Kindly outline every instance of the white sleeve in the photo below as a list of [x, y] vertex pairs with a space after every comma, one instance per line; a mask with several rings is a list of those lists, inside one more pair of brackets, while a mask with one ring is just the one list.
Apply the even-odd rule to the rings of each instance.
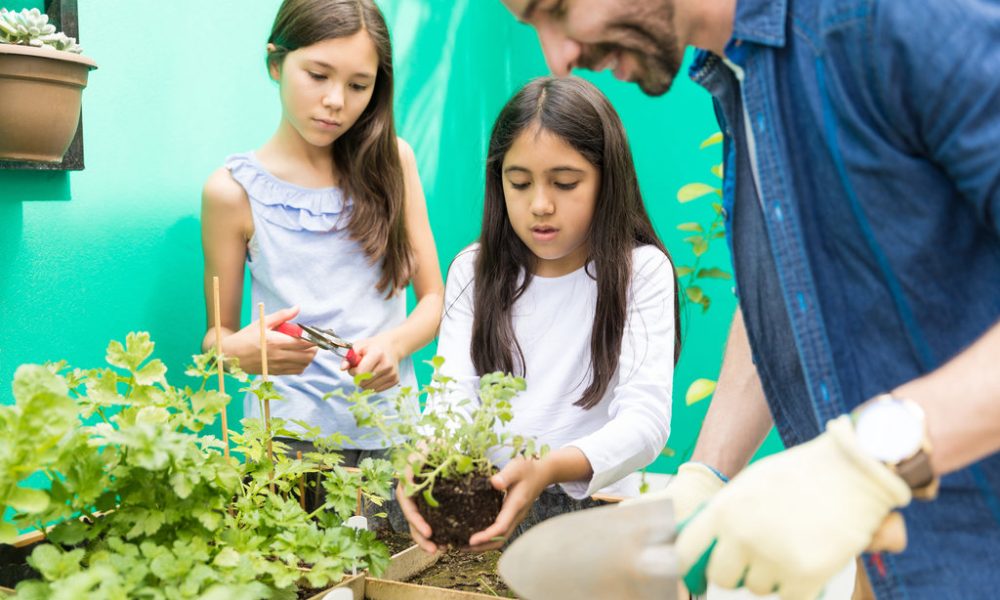
[[572, 498], [581, 499], [589, 496], [653, 462], [661, 452], [669, 437], [674, 363], [675, 312], [675, 283], [673, 271], [667, 257], [655, 248], [649, 246], [638, 249], [633, 255], [633, 276], [616, 380], [612, 380], [610, 402], [607, 408], [609, 421], [597, 431], [568, 443], [582, 451], [592, 465], [593, 475], [590, 480], [562, 483], [562, 487]]
[[425, 411], [444, 411], [450, 406], [453, 411], [471, 420], [471, 413], [478, 404], [479, 377], [473, 365], [471, 351], [474, 298], [474, 265], [477, 252], [473, 249], [465, 249], [457, 255], [448, 271], [445, 295], [444, 310], [438, 336], [437, 355], [444, 358], [441, 374], [454, 379], [448, 385], [448, 392], [442, 397], [432, 397], [427, 400]]

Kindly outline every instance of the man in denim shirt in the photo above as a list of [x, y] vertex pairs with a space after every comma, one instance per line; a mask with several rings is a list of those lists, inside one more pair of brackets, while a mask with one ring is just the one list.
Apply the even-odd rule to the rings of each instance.
[[[502, 0], [518, 19], [536, 28], [551, 71], [566, 76], [573, 68], [608, 69], [654, 96], [668, 91], [688, 45], [700, 48], [690, 76], [710, 92], [725, 139], [725, 206], [740, 305], [733, 322], [718, 387], [691, 463], [684, 464], [668, 490], [681, 519], [711, 497], [677, 540], [682, 569], [707, 559], [707, 579], [726, 588], [742, 585], [759, 594], [777, 590], [784, 598], [814, 598], [833, 574], [866, 548], [893, 547], [890, 511], [901, 509], [910, 541], [902, 554], [865, 553], [865, 569], [878, 598], [973, 598], [1000, 593], [1000, 260], [1000, 3], [995, 0]], [[790, 450], [755, 463], [724, 487], [725, 478], [742, 470], [773, 422]]]

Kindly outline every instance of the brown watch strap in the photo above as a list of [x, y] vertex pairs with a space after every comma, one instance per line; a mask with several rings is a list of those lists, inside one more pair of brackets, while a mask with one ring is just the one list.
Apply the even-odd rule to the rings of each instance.
[[939, 480], [935, 477], [928, 453], [922, 450], [911, 457], [897, 463], [894, 467], [896, 472], [908, 485], [916, 498], [921, 499], [935, 498]]

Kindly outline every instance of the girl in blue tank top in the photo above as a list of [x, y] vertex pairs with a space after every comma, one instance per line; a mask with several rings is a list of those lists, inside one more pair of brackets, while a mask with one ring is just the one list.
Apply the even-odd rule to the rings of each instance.
[[[376, 392], [392, 393], [397, 386], [416, 386], [410, 354], [433, 340], [442, 312], [443, 283], [412, 148], [395, 136], [391, 47], [385, 19], [371, 0], [285, 0], [278, 11], [267, 46], [266, 68], [280, 90], [281, 114], [276, 133], [256, 151], [233, 155], [208, 180], [203, 190], [202, 224], [208, 328], [202, 344], [205, 350], [216, 344], [212, 303], [212, 276], [220, 277], [222, 350], [249, 373], [261, 373], [259, 324], [239, 325], [245, 264], [250, 268], [252, 305], [262, 302], [270, 312], [265, 317], [268, 371], [284, 401], [271, 403], [273, 417], [304, 420], [326, 435], [340, 433], [349, 436], [347, 464], [392, 442], [358, 429], [344, 401], [323, 396], [334, 390], [354, 391], [353, 375], [372, 373], [361, 385]], [[361, 362], [354, 368], [337, 355], [272, 329], [289, 319], [334, 331], [352, 342]], [[404, 289], [412, 281], [418, 303], [407, 317]], [[245, 400], [247, 416], [258, 416], [256, 400]]]

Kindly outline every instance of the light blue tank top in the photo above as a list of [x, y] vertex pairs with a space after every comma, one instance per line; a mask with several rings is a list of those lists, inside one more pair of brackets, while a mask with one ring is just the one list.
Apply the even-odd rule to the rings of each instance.
[[[301, 187], [279, 179], [265, 170], [252, 152], [229, 156], [224, 165], [248, 194], [254, 223], [254, 234], [248, 245], [247, 262], [251, 273], [253, 318], [258, 318], [257, 305], [263, 301], [267, 314], [296, 304], [302, 308], [296, 322], [334, 330], [339, 336], [349, 340], [360, 340], [400, 325], [406, 318], [405, 294], [398, 293], [389, 299], [375, 288], [381, 274], [381, 262], [372, 265], [360, 245], [350, 238], [347, 226], [352, 202], [336, 187], [318, 189]], [[271, 402], [271, 417], [302, 420], [320, 428], [323, 434], [343, 433], [353, 441], [344, 448], [376, 449], [388, 447], [390, 443], [372, 430], [359, 430], [346, 402], [334, 396], [324, 401], [323, 396], [338, 388], [349, 394], [356, 389], [351, 375], [340, 369], [342, 357], [322, 349], [301, 375], [271, 376], [271, 381], [285, 400]], [[400, 385], [415, 388], [416, 382], [411, 357], [400, 362]], [[248, 393], [244, 400], [245, 414], [251, 417], [260, 417], [257, 398]], [[383, 393], [389, 395], [397, 394], [399, 385]]]

